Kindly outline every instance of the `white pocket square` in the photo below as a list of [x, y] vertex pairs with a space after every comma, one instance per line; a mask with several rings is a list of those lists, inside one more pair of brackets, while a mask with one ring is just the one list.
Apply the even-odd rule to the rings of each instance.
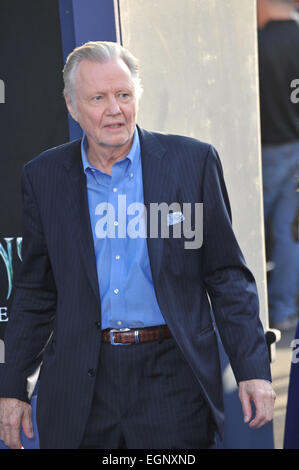
[[169, 213], [167, 219], [168, 226], [177, 224], [178, 223], [179, 223], [186, 219], [185, 218], [182, 213], [183, 212], [172, 212], [174, 213]]

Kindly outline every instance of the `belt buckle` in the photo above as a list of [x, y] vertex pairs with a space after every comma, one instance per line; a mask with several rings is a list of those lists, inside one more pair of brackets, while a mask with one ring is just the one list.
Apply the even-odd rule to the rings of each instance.
[[116, 332], [122, 332], [131, 331], [131, 329], [129, 328], [124, 328], [120, 329], [112, 329], [109, 331], [110, 335], [110, 341], [113, 346], [128, 346], [132, 344], [133, 343], [118, 343], [114, 342], [114, 337], [113, 333]]

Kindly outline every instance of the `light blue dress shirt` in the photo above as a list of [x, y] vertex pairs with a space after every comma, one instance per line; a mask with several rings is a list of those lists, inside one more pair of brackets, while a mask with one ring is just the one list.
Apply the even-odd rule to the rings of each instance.
[[140, 144], [137, 129], [135, 129], [133, 143], [130, 151], [127, 156], [113, 165], [111, 176], [102, 172], [89, 163], [86, 152], [88, 143], [85, 133], [83, 135], [81, 149], [83, 167], [86, 175], [89, 210], [93, 236], [101, 301], [102, 323], [102, 329], [111, 328], [135, 328], [166, 324], [159, 308], [154, 290], [146, 240], [145, 230], [140, 208], [143, 207], [143, 188]]

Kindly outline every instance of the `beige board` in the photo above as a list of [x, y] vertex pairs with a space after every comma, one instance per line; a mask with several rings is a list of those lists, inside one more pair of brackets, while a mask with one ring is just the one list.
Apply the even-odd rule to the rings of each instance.
[[255, 0], [161, 0], [119, 0], [120, 25], [123, 45], [128, 48], [139, 58], [144, 89], [139, 112], [139, 124], [147, 129], [187, 135], [213, 144], [220, 154], [231, 203], [234, 229], [247, 262], [256, 279], [260, 298], [260, 315], [264, 328], [268, 329], [268, 320], [264, 239], [260, 138], [256, 5]]

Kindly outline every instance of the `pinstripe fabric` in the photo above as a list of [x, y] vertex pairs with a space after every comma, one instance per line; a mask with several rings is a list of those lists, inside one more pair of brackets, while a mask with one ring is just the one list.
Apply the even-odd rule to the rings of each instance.
[[[96, 374], [100, 353], [100, 324], [101, 314], [95, 258], [88, 209], [85, 180], [80, 153], [80, 140], [46, 151], [25, 166], [22, 179], [24, 198], [23, 260], [15, 287], [16, 291], [6, 331], [6, 364], [0, 366], [0, 396], [14, 397], [26, 400], [26, 379], [42, 359], [37, 409], [40, 444], [42, 448], [77, 448], [81, 442], [92, 402]], [[219, 432], [223, 430], [223, 403], [220, 367], [216, 336], [212, 322], [208, 294], [211, 299], [213, 310], [223, 343], [230, 358], [237, 381], [253, 378], [270, 378], [269, 360], [262, 327], [258, 317], [258, 300], [254, 279], [247, 267], [233, 233], [230, 220], [230, 210], [219, 158], [214, 148], [190, 138], [152, 133], [139, 129], [142, 160], [144, 200], [148, 208], [151, 202], [204, 202], [204, 245], [199, 250], [184, 250], [184, 239], [147, 238], [150, 263], [157, 300], [161, 311], [179, 348], [195, 375], [204, 398], [209, 405]], [[52, 336], [43, 350], [52, 331]]]
[[111, 449], [117, 448], [140, 449], [186, 449], [207, 448], [214, 445], [214, 437], [209, 408], [202, 398], [199, 385], [193, 373], [171, 337], [160, 343], [157, 341], [119, 348], [106, 344], [102, 344], [101, 355], [97, 377], [93, 404], [82, 443], [80, 448], [88, 448]]

